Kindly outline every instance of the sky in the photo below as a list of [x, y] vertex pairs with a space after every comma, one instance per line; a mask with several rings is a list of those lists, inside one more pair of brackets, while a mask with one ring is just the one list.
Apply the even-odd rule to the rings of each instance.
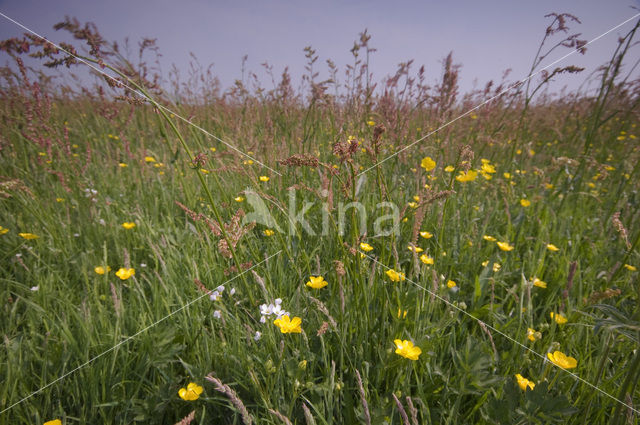
[[[428, 83], [435, 83], [441, 75], [441, 61], [452, 50], [454, 62], [461, 64], [461, 91], [472, 89], [475, 80], [481, 88], [489, 80], [499, 81], [505, 69], [511, 69], [510, 80], [515, 81], [527, 76], [533, 58], [549, 21], [543, 16], [551, 12], [566, 12], [577, 16], [583, 22], [570, 27], [584, 39], [591, 40], [638, 13], [640, 0], [592, 0], [570, 1], [562, 0], [512, 1], [367, 1], [361, 0], [345, 1], [265, 0], [261, 1], [149, 0], [0, 0], [0, 11], [54, 42], [64, 38], [51, 27], [67, 15], [95, 23], [105, 39], [121, 42], [127, 37], [135, 44], [144, 37], [155, 38], [162, 54], [161, 63], [164, 78], [174, 63], [182, 71], [188, 70], [189, 54], [193, 53], [203, 65], [213, 64], [213, 70], [225, 88], [241, 77], [242, 57], [248, 55], [247, 68], [261, 76], [267, 88], [271, 88], [261, 65], [266, 62], [272, 65], [276, 76], [288, 65], [295, 81], [299, 81], [305, 66], [304, 46], [313, 46], [319, 56], [317, 67], [321, 78], [328, 77], [326, 59], [332, 59], [344, 72], [344, 66], [352, 61], [350, 50], [359, 33], [366, 29], [372, 37], [370, 45], [378, 50], [371, 57], [370, 69], [376, 82], [394, 73], [399, 63], [414, 59], [415, 71], [424, 64]], [[576, 65], [587, 67], [584, 75], [610, 59], [618, 38], [631, 29], [635, 21], [630, 22], [590, 45], [585, 56], [574, 54], [556, 66]], [[0, 16], [0, 39], [20, 36], [24, 30]], [[586, 75], [559, 77], [553, 86], [575, 89], [584, 81]], [[546, 63], [559, 58], [570, 51], [558, 50]], [[0, 64], [5, 64], [8, 58], [0, 53]]]

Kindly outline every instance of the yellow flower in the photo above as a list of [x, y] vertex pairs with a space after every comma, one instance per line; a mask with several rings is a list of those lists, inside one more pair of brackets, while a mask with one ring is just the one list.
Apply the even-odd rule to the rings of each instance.
[[487, 163], [483, 163], [481, 167], [481, 170], [486, 173], [496, 173], [495, 166], [490, 164], [491, 163], [485, 162]]
[[554, 185], [550, 183], [545, 183], [545, 189], [549, 190], [552, 189], [553, 189]]
[[627, 264], [625, 264], [624, 267], [630, 271], [635, 271], [638, 269], [635, 266]]
[[200, 395], [203, 391], [203, 387], [192, 382], [188, 384], [186, 389], [181, 387], [177, 394], [185, 401], [194, 401], [198, 399]]
[[512, 176], [511, 175], [509, 172], [504, 172], [506, 173], [503, 173], [504, 178], [507, 179], [511, 179]]
[[535, 386], [535, 384], [531, 381], [525, 378], [521, 375], [520, 374], [516, 374], [515, 376], [517, 380], [519, 387], [524, 391], [526, 391], [527, 387], [533, 390]]
[[466, 172], [461, 171], [459, 175], [455, 177], [456, 180], [460, 182], [468, 182], [473, 181], [477, 178], [478, 172], [474, 170], [470, 170]]
[[320, 289], [326, 286], [327, 286], [328, 282], [324, 280], [323, 276], [313, 277], [315, 276], [310, 276], [310, 281], [308, 281], [305, 285], [315, 289]]
[[1, 226], [0, 227], [0, 235], [3, 235], [9, 232], [9, 229], [5, 228]]
[[436, 166], [436, 162], [432, 159], [430, 157], [426, 157], [422, 159], [421, 163], [421, 167], [425, 169], [426, 171], [430, 171], [434, 169]]
[[409, 202], [408, 205], [409, 207], [414, 209], [418, 207], [418, 203], [414, 202]]
[[98, 266], [94, 268], [95, 273], [100, 274], [98, 275], [103, 275], [108, 272], [112, 270], [111, 269], [109, 266], [104, 267], [102, 266]]
[[431, 257], [425, 254], [423, 254], [420, 258], [421, 262], [428, 265], [433, 265], [434, 263], [434, 259]]
[[64, 198], [57, 197], [56, 199], [57, 200], [55, 201], [59, 203], [64, 202]]
[[244, 197], [240, 196], [236, 197], [233, 199], [237, 202], [242, 202], [246, 199]]
[[376, 123], [374, 122], [376, 121], [370, 120], [368, 122], [367, 120], [367, 125], [370, 126], [375, 126]]
[[271, 179], [267, 176], [260, 176], [259, 179], [262, 182], [267, 182]]
[[547, 288], [547, 283], [543, 281], [542, 281], [536, 277], [534, 277], [533, 281], [533, 285], [537, 287], [543, 288]]
[[531, 328], [527, 328], [527, 338], [531, 341], [533, 342], [542, 337], [541, 332], [535, 330]]
[[448, 288], [455, 288], [457, 286], [456, 282], [452, 280], [448, 280], [446, 284]]
[[443, 171], [448, 172], [453, 172], [455, 169], [456, 168], [451, 165], [449, 165], [443, 169], [445, 170]]
[[419, 233], [422, 238], [429, 239], [434, 236], [433, 235], [433, 234], [427, 231], [421, 231]]
[[51, 420], [44, 423], [43, 425], [62, 425], [62, 423], [60, 419], [53, 419], [55, 420]]
[[132, 268], [121, 268], [114, 274], [122, 280], [126, 280], [135, 275], [135, 270]]
[[265, 229], [263, 232], [264, 235], [268, 237], [272, 236], [273, 234], [274, 236], [274, 231], [270, 229]]
[[405, 279], [405, 274], [402, 272], [398, 272], [394, 270], [387, 270], [386, 273], [390, 280], [394, 282], [404, 281]]
[[510, 251], [514, 249], [514, 246], [511, 245], [507, 242], [497, 242], [498, 247], [502, 250], [505, 251]]
[[124, 168], [128, 166], [126, 163], [119, 163], [119, 167]]
[[281, 316], [281, 318], [274, 320], [274, 324], [278, 326], [282, 333], [301, 333], [302, 329], [301, 328], [301, 317], [295, 317], [291, 320], [288, 315]]
[[124, 222], [123, 224], [122, 222], [122, 227], [126, 229], [131, 229], [137, 226], [136, 225], [134, 222]]
[[567, 318], [565, 317], [561, 314], [560, 313], [556, 314], [554, 312], [550, 312], [550, 317], [556, 321], [556, 323], [560, 324], [560, 325], [564, 324], [568, 322]]
[[423, 249], [419, 247], [414, 247], [411, 245], [409, 245], [408, 248], [410, 251], [418, 253], [423, 252]]
[[553, 244], [547, 244], [547, 246], [546, 246], [548, 250], [552, 251], [556, 252], [554, 251], [559, 251], [559, 248], [557, 247]]
[[370, 244], [363, 242], [361, 243], [360, 244], [360, 249], [366, 252], [373, 250], [373, 248]]
[[521, 199], [520, 202], [521, 206], [524, 207], [528, 207], [532, 204], [531, 203], [529, 200], [525, 199]]
[[501, 265], [498, 263], [493, 263], [493, 267], [492, 268], [493, 272], [497, 272], [501, 269]]
[[496, 242], [497, 239], [494, 237], [489, 235], [485, 235], [484, 234], [483, 239], [490, 242]]
[[402, 319], [406, 318], [408, 311], [406, 310], [403, 311], [399, 308], [398, 310], [397, 317], [399, 320], [402, 316]]
[[245, 160], [243, 161], [243, 165], [251, 165], [255, 162], [254, 161], [249, 159], [250, 160]]
[[215, 147], [211, 147], [209, 148], [211, 152], [216, 152], [216, 148]]
[[31, 233], [18, 233], [19, 236], [23, 238], [28, 240], [35, 239], [39, 238], [40, 237], [36, 235]]
[[414, 346], [413, 342], [406, 340], [395, 339], [394, 342], [396, 346], [395, 353], [401, 356], [411, 360], [417, 360], [422, 352], [420, 348]]
[[567, 356], [563, 353], [559, 351], [555, 351], [554, 353], [547, 353], [549, 360], [556, 365], [564, 369], [569, 369], [577, 367], [577, 361], [574, 357]]
[[149, 156], [145, 156], [145, 162], [149, 163], [153, 163], [157, 161], [153, 158], [155, 157]]

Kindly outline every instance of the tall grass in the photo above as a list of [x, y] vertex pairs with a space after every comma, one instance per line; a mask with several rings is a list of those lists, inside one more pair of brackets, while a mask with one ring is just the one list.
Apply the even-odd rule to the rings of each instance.
[[[552, 74], [516, 88], [408, 150], [404, 147], [510, 85], [508, 81], [460, 97], [457, 84], [460, 67], [447, 56], [439, 83], [429, 87], [423, 68], [414, 73], [411, 61], [378, 86], [369, 77], [370, 37], [365, 31], [352, 49], [354, 60], [339, 83], [339, 71], [331, 62], [332, 80], [317, 81], [317, 56], [311, 47], [305, 50], [308, 63], [303, 92], [296, 91], [286, 70], [272, 90], [261, 88], [251, 74], [222, 94], [212, 75], [204, 71], [184, 85], [176, 74], [173, 95], [166, 94], [142, 58], [136, 66], [94, 29], [71, 20], [58, 24], [92, 49], [82, 57], [105, 67], [115, 79], [89, 87], [60, 87], [23, 64], [26, 51], [56, 66], [78, 62], [33, 37], [1, 43], [16, 67], [4, 69], [0, 108], [2, 131], [0, 206], [4, 234], [0, 235], [3, 349], [0, 353], [0, 424], [41, 423], [58, 417], [64, 423], [236, 423], [620, 423], [637, 421], [637, 413], [609, 396], [638, 409], [640, 292], [638, 280], [640, 228], [638, 210], [638, 81], [631, 80], [620, 65], [632, 49], [636, 24], [601, 71], [599, 92], [565, 97], [539, 96]], [[260, 307], [279, 298], [285, 310], [302, 319], [302, 333], [282, 334], [271, 317], [262, 323]], [[261, 196], [281, 230], [269, 235], [265, 226], [242, 222], [251, 192]], [[389, 211], [377, 206], [382, 201], [399, 206], [399, 233], [381, 237], [373, 232], [374, 222]], [[277, 175], [156, 106], [158, 102], [284, 175]], [[542, 359], [557, 350], [577, 359], [576, 377]], [[395, 354], [395, 339], [411, 341], [423, 351], [416, 361]], [[565, 41], [567, 15], [551, 15], [551, 35]], [[177, 393], [193, 381], [205, 389], [196, 401], [184, 401]], [[291, 220], [307, 202], [312, 203], [304, 217], [314, 232]], [[320, 290], [305, 286], [310, 277], [322, 275], [330, 284]], [[455, 177], [465, 170], [480, 170], [475, 180], [464, 183]], [[363, 225], [356, 209], [341, 210], [357, 200], [368, 214]], [[119, 268], [134, 268], [135, 275], [123, 281], [114, 274]], [[535, 383], [535, 389], [520, 390], [516, 373]], [[407, 279], [393, 283], [386, 272], [393, 268]], [[420, 167], [426, 155], [437, 163], [432, 171]], [[215, 302], [208, 296], [222, 284], [225, 289]], [[488, 235], [515, 248], [504, 252]], [[567, 317], [564, 325], [551, 319], [551, 313]], [[153, 45], [147, 40], [141, 44], [140, 57]], [[374, 248], [363, 255], [359, 249], [364, 241]], [[122, 86], [134, 88], [145, 95], [140, 99]], [[360, 173], [391, 155], [395, 156], [365, 173]], [[431, 265], [419, 260], [423, 253], [434, 259]], [[412, 244], [425, 250], [417, 254], [406, 248]], [[33, 233], [39, 238], [26, 239], [18, 233]], [[99, 275], [95, 267], [112, 268]], [[532, 284], [537, 277], [547, 288]]]

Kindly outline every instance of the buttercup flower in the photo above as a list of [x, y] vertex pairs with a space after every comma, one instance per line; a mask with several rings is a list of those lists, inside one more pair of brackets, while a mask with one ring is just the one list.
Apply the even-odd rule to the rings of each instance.
[[203, 391], [203, 387], [191, 382], [187, 386], [187, 388], [180, 388], [178, 394], [183, 400], [188, 401], [194, 401], [198, 399], [200, 395]]
[[534, 277], [533, 281], [533, 285], [537, 287], [543, 288], [547, 288], [547, 283], [543, 281], [542, 281], [536, 277]]
[[425, 169], [426, 171], [430, 171], [434, 169], [436, 166], [436, 162], [429, 157], [426, 157], [422, 159], [421, 163], [421, 167]]
[[529, 200], [525, 199], [521, 199], [520, 202], [521, 206], [524, 207], [528, 207], [532, 204], [531, 203]]
[[25, 239], [30, 240], [39, 238], [40, 237], [32, 233], [18, 233], [19, 236]]
[[262, 182], [267, 182], [271, 179], [267, 176], [260, 176], [259, 179]]
[[447, 287], [451, 289], [456, 287], [457, 286], [456, 282], [452, 280], [448, 280], [446, 286], [447, 284]]
[[434, 236], [433, 235], [433, 234], [427, 231], [420, 231], [419, 233], [422, 238], [429, 239]]
[[443, 171], [448, 172], [453, 172], [455, 169], [455, 167], [451, 165], [449, 165], [443, 169], [445, 170]]
[[126, 229], [131, 229], [137, 226], [136, 225], [134, 222], [124, 222], [123, 224], [122, 222], [122, 227]]
[[144, 160], [148, 163], [152, 163], [156, 162], [155, 158], [151, 156], [145, 156]]
[[62, 425], [62, 423], [60, 419], [53, 419], [55, 420], [51, 420], [44, 423], [43, 425]]
[[577, 361], [574, 357], [567, 356], [563, 353], [559, 351], [555, 351], [554, 353], [547, 353], [549, 360], [556, 365], [562, 368], [567, 369], [575, 368], [577, 365]]
[[505, 251], [510, 251], [514, 249], [514, 246], [511, 245], [507, 242], [497, 242], [498, 247], [502, 250]]
[[556, 314], [554, 312], [550, 312], [550, 317], [556, 321], [556, 323], [560, 324], [564, 324], [568, 322], [567, 318], [565, 317], [561, 314], [560, 313]]
[[515, 376], [517, 380], [517, 382], [520, 388], [525, 392], [528, 387], [532, 390], [534, 389], [535, 385], [533, 382], [525, 378], [521, 375], [520, 374], [516, 374]]
[[103, 275], [108, 272], [112, 270], [111, 269], [109, 266], [104, 267], [102, 266], [98, 266], [94, 268], [95, 273], [100, 274], [98, 275]]
[[497, 239], [494, 237], [489, 235], [485, 235], [484, 234], [483, 239], [490, 242], [496, 242]]
[[459, 175], [455, 177], [456, 180], [460, 182], [468, 182], [473, 181], [477, 178], [478, 172], [474, 170], [469, 170], [466, 172], [461, 171]]
[[240, 196], [236, 197], [233, 199], [237, 202], [242, 202], [246, 199], [244, 197]]
[[547, 244], [547, 249], [551, 251], [559, 251], [559, 248], [557, 247], [553, 244]]
[[624, 267], [630, 271], [635, 271], [638, 269], [635, 266], [627, 264], [625, 264]]
[[363, 242], [361, 242], [359, 246], [360, 246], [360, 249], [366, 252], [373, 250], [373, 248], [370, 244]]
[[394, 342], [396, 346], [395, 353], [401, 356], [411, 360], [417, 360], [422, 352], [419, 347], [414, 346], [413, 342], [406, 340], [395, 339]]
[[385, 272], [391, 281], [395, 282], [404, 281], [405, 279], [405, 274], [402, 272], [398, 272], [394, 270], [389, 270]]
[[410, 251], [418, 253], [423, 252], [423, 249], [419, 247], [415, 247], [411, 245], [407, 245], [409, 246], [407, 247]]
[[274, 235], [274, 231], [270, 229], [265, 229], [263, 232], [264, 235], [268, 237]]
[[531, 328], [527, 328], [527, 338], [531, 341], [533, 342], [542, 337], [541, 332], [535, 330]]
[[8, 231], [9, 233], [9, 229], [5, 228], [1, 226], [0, 227], [0, 235], [3, 235], [7, 233]]
[[288, 315], [285, 315], [280, 318], [274, 320], [274, 324], [278, 326], [282, 333], [301, 333], [301, 317], [295, 317], [291, 320]]
[[431, 257], [425, 254], [424, 254], [420, 256], [420, 261], [425, 264], [429, 265], [433, 265], [434, 263], [434, 259]]
[[114, 274], [122, 280], [126, 280], [135, 275], [135, 270], [132, 268], [121, 268]]
[[327, 286], [328, 282], [324, 280], [323, 276], [313, 277], [315, 276], [310, 276], [310, 281], [308, 281], [305, 285], [315, 289], [320, 289], [326, 286]]

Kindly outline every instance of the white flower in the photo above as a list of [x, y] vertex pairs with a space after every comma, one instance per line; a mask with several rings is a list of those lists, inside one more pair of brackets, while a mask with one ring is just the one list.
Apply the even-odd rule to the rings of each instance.
[[35, 291], [34, 292], [39, 290], [39, 286], [34, 286], [30, 288], [31, 291]]
[[73, 236], [77, 238], [78, 237], [81, 235], [78, 233], [74, 233]]
[[106, 224], [105, 220], [101, 218], [100, 220], [99, 218], [99, 224], [105, 226], [103, 225], [107, 225]]
[[220, 310], [216, 310], [215, 312], [214, 310], [213, 316], [214, 318], [219, 319], [221, 318], [221, 312]]
[[221, 295], [217, 290], [210, 294], [210, 300], [213, 301], [217, 301], [221, 296]]
[[275, 304], [278, 305], [280, 305], [282, 303], [282, 299], [280, 298], [276, 298], [275, 300]]
[[260, 319], [261, 324], [262, 323], [265, 323], [266, 321], [266, 316], [264, 315], [262, 315]]
[[234, 288], [233, 287], [230, 291], [230, 296], [232, 296], [236, 293], [236, 289]]
[[261, 338], [261, 332], [257, 331], [256, 332], [254, 336], [254, 340], [257, 341]]
[[278, 304], [274, 306], [272, 305], [269, 306], [272, 307], [272, 313], [279, 317], [282, 315], [283, 310], [280, 305], [281, 304]]
[[221, 285], [217, 287], [216, 290], [217, 291], [221, 294], [222, 294], [225, 289], [226, 288], [222, 285]]
[[261, 315], [265, 316], [266, 315], [270, 315], [271, 313], [271, 311], [267, 305], [268, 304], [263, 304], [261, 305], [260, 306], [260, 311]]
[[147, 267], [146, 263], [140, 263], [140, 267], [142, 268], [146, 268]]

